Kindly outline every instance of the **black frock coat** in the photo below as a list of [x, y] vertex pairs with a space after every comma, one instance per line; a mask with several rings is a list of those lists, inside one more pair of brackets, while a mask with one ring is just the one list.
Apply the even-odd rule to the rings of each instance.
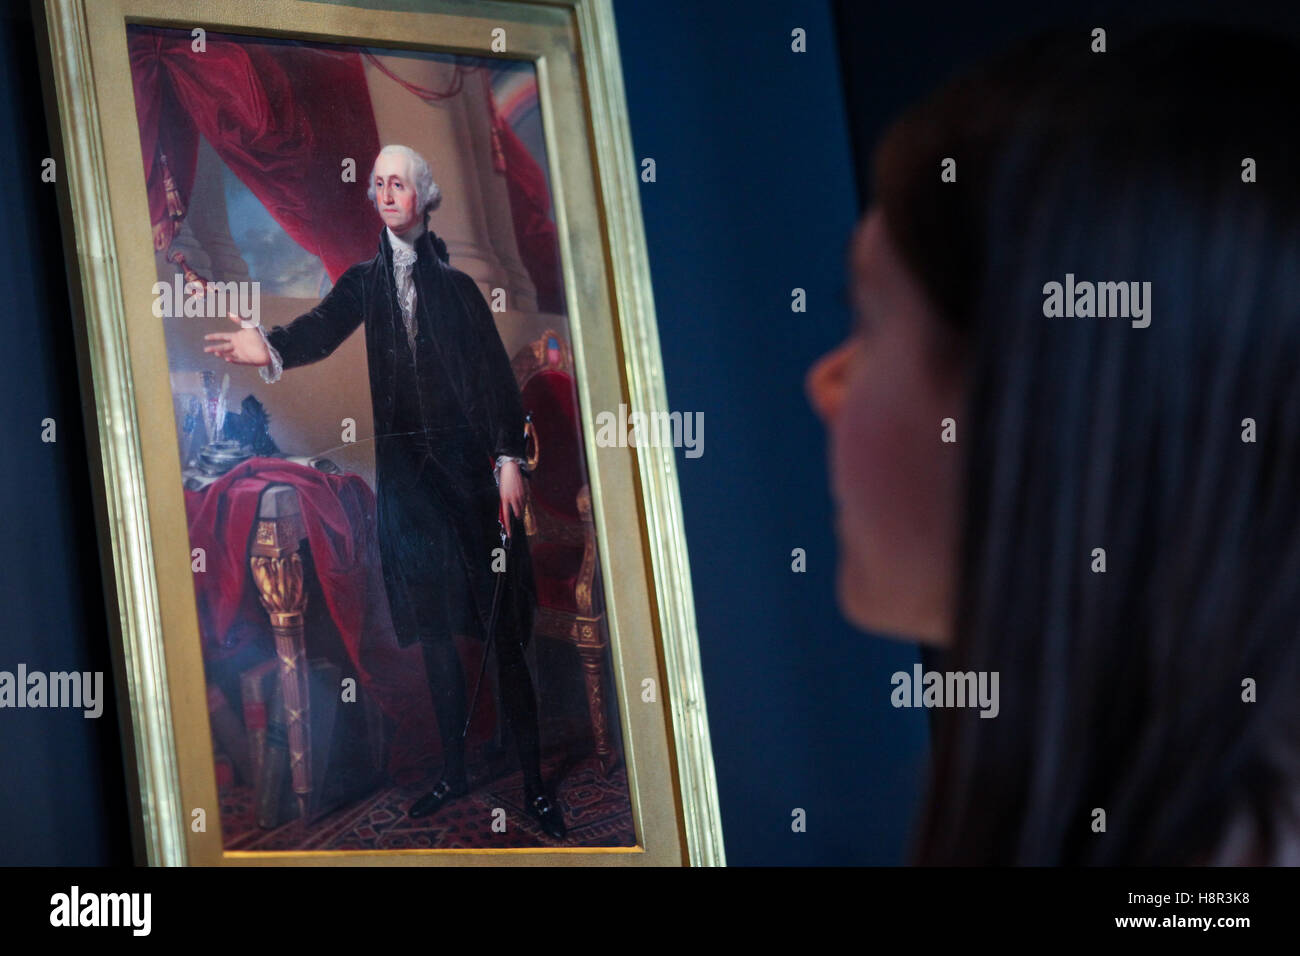
[[[472, 277], [448, 265], [445, 244], [428, 230], [414, 243], [417, 322], [416, 354], [412, 356], [395, 291], [391, 247], [384, 229], [375, 259], [349, 267], [317, 307], [267, 335], [287, 369], [324, 359], [364, 322], [375, 432], [377, 535], [385, 585], [398, 644], [406, 648], [417, 640], [446, 641], [456, 632], [484, 639], [498, 573], [493, 570], [493, 549], [501, 547], [498, 525], [499, 495], [492, 471], [497, 455], [524, 456], [524, 418], [518, 386], [489, 308]], [[514, 518], [498, 612], [497, 638], [528, 643], [536, 598], [530, 558], [521, 520]]]

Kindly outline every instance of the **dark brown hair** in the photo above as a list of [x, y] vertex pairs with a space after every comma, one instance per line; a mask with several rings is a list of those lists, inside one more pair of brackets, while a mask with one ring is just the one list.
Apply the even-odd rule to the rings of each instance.
[[[1168, 27], [1127, 36], [1112, 28], [1109, 52], [1092, 54], [1087, 29], [1036, 40], [942, 90], [896, 123], [876, 151], [875, 197], [893, 241], [963, 343], [970, 392], [960, 439], [966, 464], [958, 611], [945, 669], [1000, 673], [1000, 715], [984, 720], [974, 708], [938, 711], [932, 771], [914, 853], [922, 864], [1179, 864], [1209, 861], [1233, 813], [1247, 811], [1259, 827], [1258, 861], [1266, 861], [1287, 795], [1300, 785], [1300, 348], [1300, 155], [1293, 130], [1300, 107], [1297, 48], [1280, 38], [1198, 27]], [[1150, 327], [1138, 328], [1122, 318], [1047, 318], [1043, 286], [1069, 273], [1088, 281], [1151, 282]], [[957, 183], [941, 182], [940, 162], [956, 159]], [[1254, 159], [1258, 181], [1243, 181], [1244, 159]], [[1097, 548], [1105, 550], [1105, 572], [1095, 571]]]

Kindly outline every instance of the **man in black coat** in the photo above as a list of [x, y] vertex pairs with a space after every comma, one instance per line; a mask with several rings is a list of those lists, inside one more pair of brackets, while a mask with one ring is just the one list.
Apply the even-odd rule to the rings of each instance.
[[407, 811], [414, 817], [427, 815], [468, 790], [462, 731], [467, 719], [466, 686], [453, 636], [460, 634], [486, 639], [494, 592], [502, 575], [494, 642], [504, 709], [518, 747], [529, 811], [553, 838], [565, 835], [562, 816], [545, 792], [541, 779], [536, 702], [523, 651], [530, 636], [535, 596], [530, 558], [522, 524], [524, 419], [518, 387], [490, 311], [472, 278], [449, 265], [445, 244], [426, 228], [426, 216], [437, 206], [441, 196], [425, 160], [405, 146], [387, 146], [377, 156], [368, 192], [385, 224], [376, 258], [350, 267], [316, 308], [268, 334], [260, 326], [205, 336], [212, 344], [204, 349], [234, 363], [258, 365], [266, 382], [278, 381], [282, 371], [326, 358], [360, 325], [364, 324], [376, 439], [378, 535], [384, 579], [397, 640], [403, 648], [420, 640], [444, 749], [443, 779]]

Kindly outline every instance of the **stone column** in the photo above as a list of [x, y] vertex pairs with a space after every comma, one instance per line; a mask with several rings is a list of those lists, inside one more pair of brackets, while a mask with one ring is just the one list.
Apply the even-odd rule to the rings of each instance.
[[[504, 176], [495, 172], [492, 165], [490, 115], [480, 70], [467, 69], [460, 92], [444, 100], [426, 102], [389, 77], [367, 60], [365, 68], [381, 144], [406, 144], [425, 157], [442, 192], [442, 203], [430, 218], [430, 226], [446, 241], [452, 265], [474, 277], [482, 289], [505, 288], [510, 311], [534, 312], [536, 308], [536, 292], [520, 258], [509, 211], [509, 199]], [[386, 68], [412, 85], [439, 91], [450, 90], [455, 82], [455, 66], [451, 62], [416, 57], [385, 56], [380, 59]], [[368, 176], [374, 157], [357, 158], [359, 175]]]
[[[191, 267], [202, 276], [213, 281], [247, 281], [250, 277], [250, 270], [232, 236], [224, 188], [224, 165], [207, 140], [200, 136], [194, 184], [180, 229], [171, 246], [171, 251], [182, 253]], [[159, 277], [166, 281], [181, 270], [173, 263], [167, 262], [161, 251], [158, 255]]]

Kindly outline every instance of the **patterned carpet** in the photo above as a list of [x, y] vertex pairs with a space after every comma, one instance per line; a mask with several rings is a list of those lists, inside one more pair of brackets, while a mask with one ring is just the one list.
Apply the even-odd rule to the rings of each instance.
[[[625, 768], [621, 763], [605, 778], [593, 757], [565, 767], [561, 757], [554, 756], [543, 762], [543, 776], [552, 789], [569, 831], [564, 841], [551, 840], [525, 811], [522, 776], [518, 771], [501, 773], [491, 770], [471, 779], [471, 793], [450, 802], [432, 816], [411, 820], [405, 810], [437, 782], [433, 777], [417, 786], [390, 786], [320, 818], [304, 832], [295, 820], [270, 831], [256, 826], [251, 787], [233, 786], [220, 790], [222, 829], [227, 850], [253, 851], [298, 850], [379, 850], [433, 848], [513, 848], [559, 846], [633, 846], [635, 839]], [[492, 831], [493, 810], [498, 807], [506, 810], [506, 833]]]

